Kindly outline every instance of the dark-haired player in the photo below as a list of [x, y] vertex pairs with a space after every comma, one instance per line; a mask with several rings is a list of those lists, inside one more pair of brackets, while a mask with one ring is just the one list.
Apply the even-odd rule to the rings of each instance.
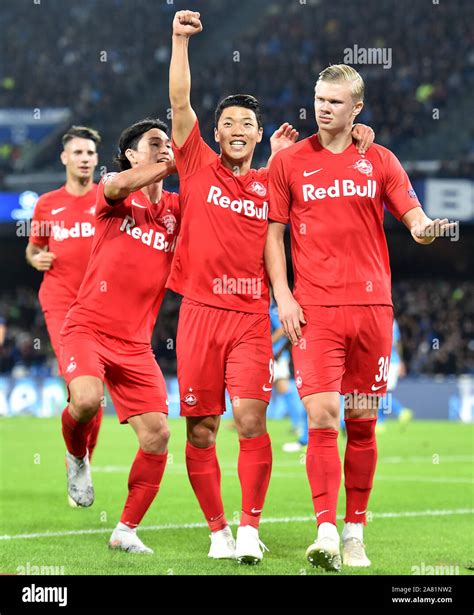
[[163, 179], [175, 170], [166, 124], [156, 119], [145, 119], [124, 130], [119, 141], [119, 164], [122, 172], [108, 174], [101, 181], [97, 191], [96, 214], [96, 232], [89, 262], [79, 293], [67, 315], [61, 334], [61, 362], [70, 393], [70, 404], [63, 416], [63, 433], [68, 452], [68, 492], [81, 506], [91, 506], [94, 494], [86, 452], [88, 436], [106, 383], [121, 423], [129, 423], [137, 434], [139, 449], [132, 466], [128, 482], [128, 496], [121, 518], [110, 539], [109, 547], [137, 553], [153, 553], [136, 535], [136, 529], [157, 494], [166, 463], [169, 432], [167, 421], [167, 398], [165, 382], [154, 356], [150, 343], [152, 332], [164, 294], [179, 225], [179, 195], [163, 191]]
[[[34, 210], [29, 241], [26, 250], [26, 259], [31, 266], [45, 274], [39, 292], [39, 298], [51, 343], [59, 364], [59, 347], [60, 331], [69, 308], [76, 296], [85, 273], [93, 240], [95, 225], [95, 205], [97, 186], [92, 180], [98, 161], [97, 147], [101, 141], [99, 133], [93, 129], [81, 126], [72, 126], [62, 137], [63, 150], [61, 154], [61, 160], [66, 170], [66, 182], [64, 186], [54, 191], [43, 194], [39, 199]], [[95, 448], [101, 423], [103, 411], [99, 408], [86, 444], [90, 459]], [[73, 500], [69, 499], [71, 505], [76, 506]]]
[[[180, 314], [177, 338], [178, 375], [182, 414], [187, 420], [186, 461], [189, 479], [211, 530], [210, 558], [235, 558], [242, 563], [257, 564], [264, 556], [258, 529], [270, 477], [272, 461], [271, 442], [266, 426], [266, 410], [272, 390], [273, 362], [269, 315], [269, 293], [263, 258], [268, 216], [267, 169], [251, 169], [253, 153], [263, 134], [259, 102], [250, 95], [230, 95], [219, 104], [215, 117], [215, 137], [222, 154], [218, 155], [202, 140], [196, 115], [190, 103], [191, 80], [188, 56], [189, 37], [201, 31], [200, 13], [179, 10], [173, 22], [173, 44], [170, 71], [170, 94], [173, 116], [173, 146], [180, 184], [183, 221], [168, 287], [184, 296]], [[242, 492], [242, 513], [235, 543], [224, 514], [220, 488], [220, 473], [215, 444], [221, 416], [225, 410], [224, 395], [226, 387], [229, 392], [240, 445], [238, 471]], [[291, 144], [297, 139], [297, 133], [286, 123], [272, 137], [272, 153]]]

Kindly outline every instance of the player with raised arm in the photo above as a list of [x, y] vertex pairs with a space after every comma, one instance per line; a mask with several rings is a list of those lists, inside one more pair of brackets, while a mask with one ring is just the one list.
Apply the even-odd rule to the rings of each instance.
[[[266, 412], [273, 384], [273, 363], [269, 316], [269, 292], [263, 258], [268, 216], [267, 169], [253, 170], [251, 166], [254, 150], [264, 135], [259, 104], [253, 96], [239, 94], [227, 97], [218, 105], [215, 115], [215, 140], [220, 146], [220, 156], [207, 145], [201, 137], [198, 120], [191, 104], [191, 78], [188, 54], [189, 38], [202, 30], [199, 12], [179, 11], [174, 17], [170, 77], [170, 97], [173, 116], [172, 141], [179, 178], [183, 220], [171, 273], [167, 286], [184, 297], [180, 313], [177, 338], [178, 377], [181, 401], [181, 414], [187, 421], [186, 461], [189, 479], [211, 531], [210, 558], [235, 558], [241, 563], [256, 564], [262, 560], [263, 549], [258, 530], [270, 477], [272, 461], [271, 442], [266, 426]], [[221, 416], [225, 410], [225, 388], [232, 398], [232, 408], [239, 439], [238, 473], [242, 492], [242, 513], [235, 543], [224, 513], [220, 485], [220, 472], [215, 443]], [[291, 126], [285, 124], [271, 137], [272, 153], [292, 144], [298, 136]]]
[[[26, 250], [26, 259], [31, 266], [44, 274], [39, 293], [39, 298], [51, 343], [59, 365], [60, 361], [59, 350], [60, 331], [69, 308], [76, 297], [86, 269], [93, 241], [95, 220], [94, 216], [97, 187], [93, 179], [95, 169], [98, 163], [97, 147], [102, 139], [96, 130], [82, 126], [72, 126], [62, 137], [63, 150], [61, 154], [61, 161], [66, 170], [66, 184], [60, 188], [44, 194], [39, 198], [34, 210], [29, 241]], [[90, 460], [96, 445], [104, 410], [100, 406], [94, 418], [94, 423], [88, 438], [87, 447]], [[73, 501], [69, 500], [70, 504], [76, 506]]]
[[[317, 539], [307, 550], [307, 558], [314, 565], [330, 570], [340, 570], [341, 560], [336, 515], [341, 469], [337, 442], [339, 422], [340, 394], [344, 394], [347, 441], [344, 463], [346, 511], [343, 533], [343, 563], [349, 566], [370, 566], [363, 542], [363, 528], [377, 460], [375, 429], [379, 398], [386, 391], [391, 345], [393, 314], [389, 258], [383, 226], [384, 206], [409, 229], [415, 241], [423, 245], [430, 243], [449, 226], [447, 220], [431, 220], [424, 213], [406, 174], [393, 152], [374, 144], [363, 157], [357, 150], [351, 134], [353, 121], [363, 108], [364, 82], [358, 72], [346, 65], [333, 65], [320, 72], [315, 91], [315, 109], [318, 133], [277, 154], [270, 168], [270, 221], [265, 253], [265, 261], [283, 326], [292, 343], [296, 382], [308, 415], [309, 435], [306, 464], [318, 528]], [[295, 278], [294, 297], [288, 285], [283, 239], [285, 226], [289, 221], [291, 229], [292, 256]]]
[[80, 506], [91, 506], [94, 496], [87, 455], [88, 436], [106, 382], [120, 422], [129, 423], [137, 434], [139, 449], [132, 466], [128, 482], [128, 495], [121, 518], [110, 539], [109, 547], [137, 553], [153, 553], [136, 535], [136, 529], [157, 494], [166, 465], [169, 434], [167, 419], [168, 406], [165, 382], [154, 356], [150, 342], [153, 329], [164, 294], [179, 226], [179, 196], [163, 190], [163, 179], [175, 171], [172, 153], [166, 125], [159, 120], [147, 118], [124, 130], [119, 141], [119, 163], [121, 172], [105, 175], [98, 186], [96, 209], [96, 232], [88, 267], [78, 295], [67, 315], [61, 334], [61, 360], [70, 395], [70, 404], [63, 416], [63, 433], [67, 449], [68, 493]]

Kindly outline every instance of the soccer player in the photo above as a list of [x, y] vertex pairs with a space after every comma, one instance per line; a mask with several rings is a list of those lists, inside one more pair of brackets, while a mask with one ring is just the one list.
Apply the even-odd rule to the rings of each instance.
[[[76, 296], [85, 273], [93, 241], [95, 220], [94, 216], [97, 187], [93, 180], [94, 171], [98, 163], [97, 147], [101, 140], [99, 133], [93, 129], [81, 126], [72, 126], [62, 137], [63, 150], [61, 154], [61, 160], [66, 169], [66, 184], [57, 190], [43, 194], [39, 199], [34, 211], [29, 242], [26, 249], [26, 261], [33, 267], [44, 274], [39, 293], [39, 298], [51, 343], [59, 365], [60, 361], [59, 350], [60, 331], [69, 308]], [[88, 440], [87, 447], [90, 459], [95, 448], [104, 410], [99, 406]], [[70, 504], [75, 505], [73, 501], [69, 500]]]
[[[370, 566], [363, 543], [363, 528], [377, 460], [375, 429], [379, 396], [386, 392], [393, 321], [389, 258], [383, 227], [384, 203], [392, 214], [406, 225], [415, 241], [423, 245], [430, 243], [450, 225], [447, 220], [431, 220], [424, 213], [407, 176], [394, 154], [382, 146], [374, 145], [362, 156], [357, 152], [351, 133], [353, 121], [363, 108], [364, 83], [357, 71], [347, 65], [332, 65], [321, 72], [315, 88], [315, 109], [318, 133], [277, 154], [270, 168], [270, 221], [265, 253], [265, 260], [283, 326], [292, 343], [295, 373], [300, 394], [308, 414], [309, 436], [306, 464], [318, 528], [317, 539], [307, 550], [307, 558], [314, 565], [330, 570], [340, 570], [341, 562], [336, 513], [341, 471], [337, 442], [339, 421], [340, 393], [345, 395], [347, 442], [344, 464], [346, 499], [345, 525], [342, 533], [344, 565], [352, 566]], [[291, 227], [292, 257], [295, 276], [294, 297], [288, 285], [283, 240], [285, 226], [289, 221]]]
[[121, 172], [106, 174], [98, 186], [96, 208], [96, 232], [89, 262], [79, 293], [67, 315], [61, 334], [61, 361], [70, 395], [70, 403], [62, 415], [63, 433], [67, 449], [68, 493], [80, 506], [91, 506], [94, 496], [87, 455], [87, 440], [106, 383], [121, 424], [129, 423], [137, 434], [139, 449], [132, 466], [128, 482], [128, 495], [122, 515], [109, 541], [109, 547], [136, 553], [153, 553], [137, 536], [136, 529], [157, 494], [166, 465], [169, 434], [167, 422], [167, 398], [165, 382], [154, 356], [150, 343], [152, 332], [164, 294], [179, 226], [179, 196], [163, 190], [163, 179], [175, 170], [166, 124], [156, 119], [147, 118], [123, 130], [119, 142], [119, 163]]
[[[271, 442], [266, 426], [266, 410], [273, 386], [273, 363], [270, 330], [268, 285], [263, 260], [268, 215], [267, 169], [253, 170], [251, 166], [254, 149], [264, 136], [258, 100], [248, 95], [229, 96], [218, 105], [215, 115], [215, 141], [220, 145], [221, 155], [217, 155], [202, 139], [197, 118], [190, 101], [191, 81], [188, 53], [189, 38], [202, 30], [199, 12], [179, 11], [174, 17], [170, 79], [170, 95], [173, 117], [173, 147], [179, 176], [183, 221], [171, 272], [167, 287], [184, 296], [180, 312], [177, 337], [178, 376], [181, 401], [181, 413], [187, 420], [186, 461], [189, 479], [211, 531], [210, 557], [218, 559], [235, 558], [241, 563], [256, 564], [262, 560], [263, 552], [258, 529], [270, 477], [272, 461]], [[240, 445], [238, 473], [242, 491], [242, 513], [235, 543], [224, 513], [220, 487], [220, 473], [215, 444], [221, 416], [225, 410], [225, 387], [229, 392]], [[297, 139], [297, 132], [285, 123], [272, 137], [272, 152], [291, 144]]]

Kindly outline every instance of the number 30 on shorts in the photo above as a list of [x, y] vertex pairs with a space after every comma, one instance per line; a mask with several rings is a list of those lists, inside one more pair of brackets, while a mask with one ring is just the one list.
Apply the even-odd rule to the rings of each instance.
[[375, 377], [375, 381], [378, 382], [384, 381], [385, 382], [388, 380], [389, 364], [390, 361], [388, 356], [384, 357], [380, 357], [378, 361], [379, 373]]

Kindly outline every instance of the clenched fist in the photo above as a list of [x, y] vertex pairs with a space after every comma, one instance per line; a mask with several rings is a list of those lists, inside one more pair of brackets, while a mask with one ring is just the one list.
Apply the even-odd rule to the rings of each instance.
[[173, 35], [179, 36], [183, 36], [188, 38], [202, 31], [203, 27], [200, 18], [200, 12], [186, 10], [176, 12], [173, 22]]

